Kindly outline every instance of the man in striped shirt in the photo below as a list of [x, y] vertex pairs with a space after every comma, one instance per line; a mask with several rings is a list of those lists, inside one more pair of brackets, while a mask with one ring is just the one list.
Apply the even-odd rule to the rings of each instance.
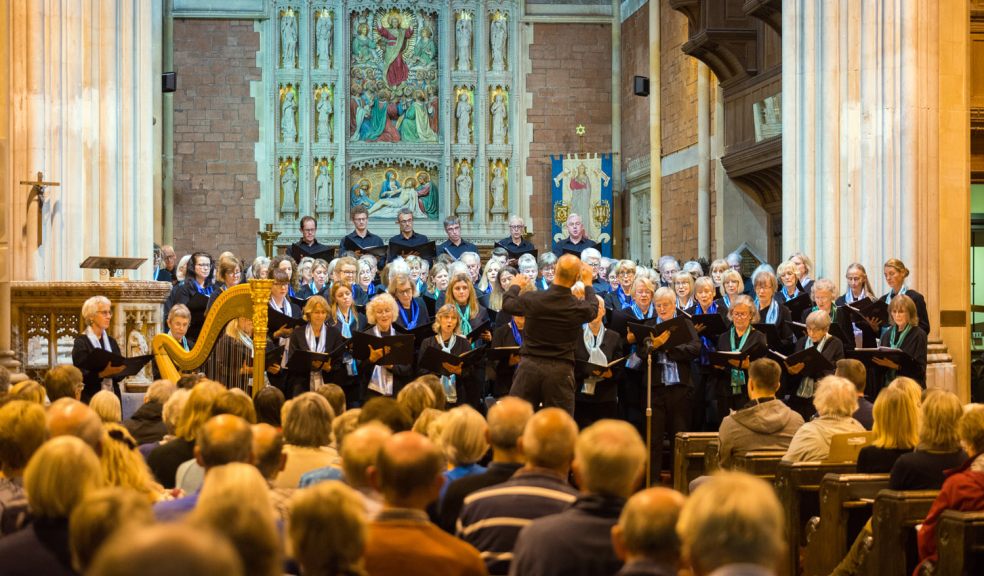
[[577, 499], [577, 491], [569, 485], [567, 480], [578, 432], [575, 422], [567, 412], [558, 408], [547, 408], [533, 415], [527, 424], [519, 444], [528, 462], [508, 481], [479, 491], [467, 496], [456, 526], [456, 535], [478, 549], [491, 575], [508, 575], [513, 548], [520, 530], [535, 519], [560, 512], [570, 506]]

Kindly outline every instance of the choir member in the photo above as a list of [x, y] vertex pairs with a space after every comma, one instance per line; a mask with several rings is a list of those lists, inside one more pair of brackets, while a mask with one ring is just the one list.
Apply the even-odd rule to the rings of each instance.
[[94, 395], [102, 390], [109, 390], [120, 396], [119, 382], [123, 378], [113, 378], [125, 369], [125, 365], [115, 366], [108, 362], [101, 370], [91, 370], [84, 368], [90, 354], [96, 349], [106, 350], [121, 356], [119, 345], [109, 333], [109, 328], [112, 318], [111, 302], [105, 296], [94, 296], [87, 299], [82, 306], [81, 315], [86, 328], [74, 341], [72, 353], [72, 362], [83, 374], [83, 389], [81, 393], [81, 401], [86, 404]]
[[[351, 285], [344, 282], [337, 282], [329, 288], [329, 323], [336, 327], [345, 339], [351, 339], [354, 332], [364, 331], [368, 325], [366, 317], [355, 309]], [[358, 364], [350, 352], [346, 351], [342, 357], [345, 373], [343, 381], [335, 383], [341, 386], [346, 395], [347, 403], [351, 408], [361, 405], [361, 388], [357, 379], [359, 372]]]
[[619, 284], [617, 272], [619, 261], [613, 260], [609, 262], [606, 272], [606, 278], [609, 285], [608, 290], [606, 290], [606, 294], [618, 288]]
[[312, 279], [314, 259], [310, 257], [304, 257], [299, 260], [297, 267], [298, 275], [298, 292], [306, 285], [311, 284]]
[[[354, 231], [345, 236], [339, 248], [339, 254], [347, 251], [346, 244], [354, 245], [364, 250], [365, 249], [384, 246], [382, 238], [372, 233], [368, 229], [368, 209], [363, 205], [358, 205], [351, 208], [350, 213], [350, 218], [354, 226]], [[356, 250], [356, 257], [362, 257], [361, 251]]]
[[841, 340], [845, 350], [853, 350], [855, 346], [853, 335], [853, 329], [848, 312], [838, 307], [835, 302], [836, 292], [836, 287], [830, 279], [820, 278], [813, 282], [811, 295], [815, 305], [803, 313], [803, 323], [812, 311], [822, 310], [828, 313], [832, 326], [836, 326], [836, 329], [831, 329], [832, 335]]
[[703, 269], [700, 263], [692, 260], [687, 262], [683, 266], [683, 271], [691, 274], [692, 278], [696, 281], [696, 279], [704, 275]]
[[291, 256], [285, 254], [274, 257], [271, 262], [271, 276], [278, 269], [287, 273], [287, 284], [288, 290], [287, 295], [291, 297], [295, 297], [299, 288], [299, 276], [296, 263]]
[[558, 257], [550, 251], [539, 255], [537, 261], [539, 278], [536, 282], [536, 290], [546, 290], [553, 282]]
[[721, 295], [718, 301], [718, 306], [722, 313], [726, 310], [730, 310], [733, 302], [736, 297], [743, 294], [745, 289], [744, 282], [740, 272], [730, 269], [721, 274]]
[[216, 279], [205, 310], [206, 316], [216, 299], [229, 288], [241, 283], [242, 274], [239, 260], [235, 258], [225, 257], [220, 257], [218, 263], [216, 273]]
[[459, 217], [451, 215], [444, 220], [444, 227], [447, 237], [446, 241], [437, 246], [437, 253], [445, 253], [456, 259], [460, 257], [464, 252], [478, 252], [476, 245], [461, 238], [461, 227]]
[[413, 212], [407, 208], [402, 208], [398, 213], [396, 221], [400, 229], [400, 233], [390, 238], [389, 243], [395, 242], [412, 248], [413, 247], [421, 246], [428, 243], [429, 239], [426, 235], [420, 234], [414, 231], [414, 219]]
[[736, 360], [729, 360], [730, 365], [724, 368], [723, 381], [719, 391], [720, 399], [718, 410], [718, 415], [726, 415], [732, 410], [738, 410], [748, 403], [747, 388], [747, 373], [749, 361], [765, 356], [768, 348], [766, 336], [760, 331], [754, 329], [751, 324], [759, 321], [759, 311], [753, 300], [745, 295], [739, 295], [734, 298], [727, 316], [732, 323], [730, 328], [719, 336], [717, 346], [718, 350], [724, 352], [740, 352], [749, 353], [749, 357], [740, 362]]
[[794, 299], [803, 293], [799, 284], [796, 265], [791, 261], [786, 260], [777, 267], [777, 277], [782, 286], [779, 290], [779, 296], [784, 303]]
[[628, 260], [622, 260], [617, 263], [616, 272], [619, 286], [613, 290], [606, 293], [604, 297], [606, 308], [610, 310], [622, 310], [630, 308], [633, 302], [632, 294], [637, 272], [637, 267], [634, 261]]
[[270, 259], [264, 256], [260, 256], [255, 258], [249, 270], [249, 274], [248, 278], [253, 279], [263, 279], [268, 278], [271, 261]]
[[204, 252], [195, 252], [188, 265], [192, 267], [192, 273], [187, 275], [184, 282], [178, 284], [175, 289], [173, 303], [187, 306], [192, 315], [192, 321], [189, 330], [189, 335], [192, 339], [197, 340], [205, 318], [205, 313], [213, 288], [213, 264], [211, 256]]
[[[467, 338], [460, 334], [461, 319], [453, 304], [445, 304], [437, 310], [432, 327], [435, 335], [427, 338], [421, 343], [418, 359], [418, 364], [422, 360], [426, 350], [430, 348], [437, 348], [451, 355], [459, 356], [471, 350], [471, 346]], [[446, 366], [452, 374], [440, 377], [448, 404], [452, 406], [458, 404], [460, 399], [466, 397], [463, 371], [471, 371], [463, 367]], [[430, 373], [424, 369], [423, 373]]]
[[489, 259], [484, 268], [481, 276], [476, 287], [477, 292], [487, 296], [491, 294], [498, 274], [502, 266], [497, 259]]
[[[491, 345], [493, 349], [504, 348], [521, 347], [523, 343], [525, 320], [525, 316], [511, 315], [508, 322], [501, 325], [493, 332]], [[501, 357], [496, 366], [492, 394], [496, 399], [509, 394], [516, 368], [520, 360], [519, 349], [504, 357]]]
[[588, 370], [582, 362], [599, 366], [605, 366], [621, 357], [622, 348], [620, 335], [615, 331], [606, 328], [603, 323], [606, 313], [603, 299], [598, 295], [598, 314], [591, 322], [583, 326], [583, 338], [577, 341], [575, 351], [575, 420], [582, 430], [597, 420], [617, 417], [617, 384], [621, 377], [622, 365], [604, 370]]
[[[874, 362], [883, 368], [883, 380], [879, 384], [886, 385], [899, 376], [909, 377], [925, 387], [927, 356], [927, 334], [920, 326], [920, 319], [915, 302], [907, 292], [895, 296], [889, 305], [890, 325], [881, 337], [879, 346], [900, 349], [912, 359], [899, 365], [887, 359], [874, 358]], [[877, 389], [872, 393], [877, 396]]]
[[505, 266], [499, 270], [498, 274], [494, 283], [492, 291], [489, 297], [489, 309], [496, 312], [501, 311], [503, 295], [512, 283], [513, 278], [518, 274], [517, 270], [510, 266]]
[[[272, 273], [273, 282], [269, 304], [270, 308], [286, 316], [293, 318], [297, 318], [301, 317], [301, 312], [300, 308], [297, 304], [293, 304], [288, 296], [289, 288], [289, 277], [287, 272], [282, 268], [275, 268]], [[276, 339], [278, 338], [283, 340], [279, 345], [286, 345], [286, 340], [290, 335], [292, 329], [286, 326], [282, 326], [270, 336]]]
[[[692, 376], [694, 384], [694, 398], [693, 425], [695, 430], [717, 430], [719, 423], [717, 412], [717, 401], [718, 395], [715, 388], [717, 381], [717, 372], [710, 364], [709, 355], [716, 350], [717, 338], [704, 334], [705, 324], [695, 323], [695, 328], [701, 340], [701, 351], [692, 368]], [[712, 278], [708, 276], [702, 276], [695, 281], [694, 288], [695, 305], [686, 311], [692, 316], [719, 313], [715, 297], [715, 288]]]
[[723, 291], [722, 285], [723, 275], [726, 271], [730, 269], [730, 266], [726, 260], [722, 259], [715, 259], [710, 266], [710, 276], [714, 284], [716, 294], [715, 298], [720, 298]]
[[[298, 351], [307, 351], [328, 354], [334, 351], [344, 343], [345, 339], [340, 331], [335, 325], [327, 323], [330, 309], [326, 300], [321, 295], [314, 295], [307, 300], [303, 309], [303, 319], [308, 323], [301, 329], [294, 330], [290, 337], [285, 356], [288, 362], [292, 354]], [[287, 379], [294, 398], [305, 392], [314, 391], [325, 382], [340, 384], [345, 382], [345, 365], [332, 357], [327, 365], [323, 365], [320, 369], [301, 372], [288, 370]]]
[[516, 215], [511, 215], [509, 219], [509, 226], [510, 236], [497, 242], [497, 245], [505, 248], [514, 254], [526, 252], [527, 253], [532, 252], [535, 248], [532, 243], [524, 238], [525, 226], [523, 219]]
[[195, 343], [187, 337], [187, 333], [191, 320], [191, 314], [187, 307], [183, 305], [175, 305], [169, 312], [166, 322], [167, 330], [165, 333], [171, 336], [180, 344], [185, 351], [190, 351]]
[[[647, 339], [647, 352], [653, 355], [651, 365], [651, 403], [646, 407], [652, 409], [651, 428], [652, 439], [650, 459], [651, 478], [658, 479], [662, 465], [663, 443], [664, 434], [673, 441], [677, 433], [690, 430], [692, 416], [691, 397], [692, 393], [690, 367], [692, 361], [698, 357], [701, 347], [699, 337], [695, 335], [692, 340], [672, 347], [663, 345], [671, 334], [665, 332], [654, 339]], [[677, 316], [676, 296], [672, 289], [663, 287], [656, 291], [653, 298], [658, 324], [671, 320]]]
[[681, 272], [674, 275], [672, 279], [672, 287], [676, 295], [676, 307], [685, 311], [691, 308], [695, 305], [694, 294], [695, 278], [687, 272]]
[[637, 353], [638, 347], [635, 336], [628, 328], [628, 322], [642, 323], [655, 317], [655, 307], [653, 303], [653, 296], [655, 292], [654, 283], [648, 278], [638, 277], [635, 281], [632, 291], [634, 301], [627, 309], [613, 311], [611, 327], [619, 332], [623, 340], [623, 347], [629, 356], [625, 364], [625, 377], [618, 388], [619, 417], [631, 423], [641, 430], [643, 425], [643, 402], [645, 391], [643, 383], [645, 366], [644, 354]]
[[776, 326], [780, 339], [776, 351], [785, 354], [793, 347], [795, 340], [790, 324], [792, 320], [790, 311], [775, 296], [778, 285], [775, 275], [770, 270], [763, 270], [754, 275], [753, 283], [759, 308], [760, 323], [772, 324]]
[[[489, 321], [489, 316], [486, 308], [479, 303], [474, 287], [469, 276], [464, 274], [458, 274], [452, 278], [448, 290], [449, 301], [459, 316], [461, 333], [467, 336], [473, 331]], [[476, 368], [470, 377], [463, 379], [462, 394], [459, 398], [460, 403], [467, 403], [477, 410], [482, 411], [482, 399], [484, 379], [484, 364], [481, 364], [481, 369]], [[481, 341], [491, 342], [491, 330], [485, 330], [480, 336]]]
[[673, 285], [673, 277], [680, 272], [680, 263], [672, 256], [664, 255], [659, 260], [657, 267], [660, 276], [659, 281], [659, 285], [662, 287], [668, 287], [672, 289]]
[[[844, 294], [836, 299], [835, 306], [843, 307], [868, 298], [874, 299], [875, 295], [864, 266], [860, 263], [854, 262], [847, 267], [845, 277], [848, 287]], [[855, 347], [863, 347], [867, 348], [877, 346], [877, 339], [878, 335], [867, 322], [855, 322], [852, 318], [850, 324], [851, 330], [847, 336], [853, 336]]]
[[[323, 296], [326, 291], [329, 272], [328, 273], [329, 264], [324, 260], [319, 258], [313, 261], [311, 268], [310, 280], [303, 283], [298, 293], [298, 299], [306, 300], [316, 295]], [[336, 262], [336, 270], [339, 264]]]
[[[800, 352], [812, 346], [834, 365], [844, 357], [844, 348], [840, 340], [829, 333], [829, 329], [832, 324], [831, 318], [825, 310], [819, 309], [809, 313], [805, 320], [806, 328], [806, 334], [797, 341], [794, 352]], [[816, 384], [820, 379], [807, 376], [799, 376], [805, 366], [801, 363], [786, 367], [789, 376], [780, 395], [791, 408], [803, 416], [804, 421], [809, 421], [816, 411], [813, 402], [813, 396]], [[821, 376], [832, 375], [835, 370], [831, 370]], [[819, 279], [814, 286], [820, 283]]]
[[604, 295], [607, 291], [609, 287], [607, 280], [604, 275], [605, 269], [603, 265], [603, 259], [600, 252], [595, 248], [585, 248], [580, 255], [581, 261], [590, 266], [593, 272], [592, 285], [597, 295]]
[[409, 268], [409, 275], [411, 280], [415, 285], [418, 294], [422, 296], [426, 288], [426, 274], [428, 267], [427, 262], [418, 256], [414, 255], [409, 255], [403, 259]]
[[423, 297], [429, 298], [435, 301], [439, 300], [443, 300], [447, 287], [450, 278], [447, 266], [440, 262], [436, 262], [430, 269], [427, 276], [426, 289]]
[[393, 322], [408, 330], [412, 330], [430, 323], [430, 317], [425, 304], [417, 291], [416, 285], [407, 273], [393, 273], [389, 279], [388, 293], [396, 299], [398, 306], [398, 315]]
[[537, 278], [539, 274], [539, 270], [536, 258], [530, 253], [522, 254], [517, 261], [517, 265], [519, 272], [526, 276], [530, 279], [531, 285], [537, 284]]
[[301, 218], [299, 227], [302, 236], [300, 240], [292, 244], [288, 252], [296, 257], [302, 258], [314, 256], [323, 253], [329, 249], [328, 246], [321, 244], [316, 240], [317, 226], [316, 218], [306, 215]]
[[789, 257], [789, 261], [794, 265], [797, 278], [801, 291], [808, 294], [811, 293], [811, 288], [814, 281], [811, 276], [813, 267], [812, 259], [800, 252], [796, 252]]
[[[253, 333], [254, 327], [252, 319], [244, 317], [240, 317], [227, 324], [224, 335], [218, 339], [214, 353], [214, 373], [209, 375], [215, 380], [223, 384], [228, 388], [237, 388], [252, 396], [254, 351]], [[260, 386], [267, 386], [269, 375], [281, 375], [281, 364], [277, 362], [265, 367], [264, 381]]]
[[353, 287], [353, 296], [357, 305], [364, 306], [380, 291], [378, 286], [374, 282], [375, 270], [373, 265], [369, 258], [363, 257], [358, 260], [358, 282]]
[[925, 299], [920, 293], [905, 286], [905, 282], [910, 273], [901, 260], [892, 257], [884, 263], [884, 278], [890, 289], [882, 298], [889, 305], [896, 296], [904, 294], [909, 297], [914, 303], [918, 320], [918, 325], [927, 336], [930, 331], [930, 326]]
[[553, 252], [558, 258], [566, 252], [570, 252], [579, 256], [582, 251], [586, 248], [592, 248], [597, 246], [596, 242], [586, 237], [580, 214], [573, 213], [568, 216], [565, 227], [568, 235], [554, 247]]
[[334, 267], [330, 272], [331, 284], [339, 282], [346, 283], [351, 287], [357, 283], [359, 268], [359, 262], [354, 258], [350, 256], [344, 256], [336, 259]]
[[[380, 365], [376, 363], [384, 356], [383, 348], [371, 349], [364, 371], [360, 365], [365, 383], [366, 397], [383, 396], [395, 397], [404, 386], [414, 377], [412, 364], [400, 364]], [[375, 296], [367, 305], [366, 309], [369, 326], [363, 331], [376, 337], [393, 336], [399, 334], [393, 329], [393, 324], [398, 313], [398, 305], [396, 301], [390, 294], [383, 292]]]

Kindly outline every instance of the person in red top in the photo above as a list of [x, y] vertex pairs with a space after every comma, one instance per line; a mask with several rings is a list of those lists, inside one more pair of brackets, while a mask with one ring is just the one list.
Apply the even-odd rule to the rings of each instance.
[[941, 515], [945, 510], [972, 511], [984, 511], [984, 457], [980, 457], [984, 451], [984, 406], [975, 406], [964, 414], [958, 422], [958, 433], [962, 447], [969, 456], [968, 460], [960, 467], [952, 471], [944, 483], [925, 520], [918, 533], [918, 546], [921, 563], [936, 562], [938, 555], [936, 532]]

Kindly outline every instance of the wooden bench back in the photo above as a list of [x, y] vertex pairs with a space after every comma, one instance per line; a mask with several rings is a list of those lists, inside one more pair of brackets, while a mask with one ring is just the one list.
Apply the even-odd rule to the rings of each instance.
[[695, 478], [704, 474], [704, 461], [706, 448], [712, 441], [716, 442], [718, 438], [718, 432], [678, 432], [674, 442], [673, 469], [673, 487], [685, 495], [689, 493], [689, 483]]
[[753, 475], [773, 483], [779, 463], [780, 463], [786, 451], [762, 450], [764, 451], [751, 451], [733, 456], [733, 469]]
[[938, 494], [937, 490], [906, 491], [882, 490], [875, 497], [872, 516], [872, 547], [864, 564], [868, 576], [909, 576], [915, 567], [913, 562], [909, 563], [909, 558], [916, 560], [918, 556], [914, 527], [924, 520]]
[[941, 516], [938, 531], [938, 545], [939, 557], [936, 573], [941, 574], [961, 576], [966, 575], [980, 575], [984, 569], [984, 512], [962, 512], [954, 510], [946, 510]]

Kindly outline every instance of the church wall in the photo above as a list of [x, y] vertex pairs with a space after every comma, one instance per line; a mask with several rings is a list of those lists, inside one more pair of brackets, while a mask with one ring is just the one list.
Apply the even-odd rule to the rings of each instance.
[[526, 121], [534, 128], [526, 168], [532, 180], [531, 215], [535, 244], [541, 251], [548, 247], [551, 215], [550, 155], [581, 151], [575, 127], [582, 123], [587, 131], [582, 144], [585, 152], [607, 152], [611, 150], [612, 134], [611, 27], [607, 24], [537, 24], [533, 27], [533, 39], [530, 49], [531, 68], [527, 78], [527, 90], [533, 97]]
[[177, 19], [174, 23], [174, 66], [178, 79], [178, 89], [174, 96], [174, 245], [177, 254], [200, 250], [208, 251], [215, 257], [224, 250], [230, 250], [240, 258], [250, 260], [256, 256], [258, 221], [254, 214], [259, 192], [254, 147], [259, 138], [259, 123], [256, 118], [254, 98], [250, 94], [250, 82], [261, 79], [256, 57], [261, 42], [252, 20], [187, 20]]
[[649, 31], [648, 27], [649, 11], [647, 3], [624, 21], [621, 28], [621, 84], [623, 88], [621, 97], [621, 135], [622, 163], [623, 171], [631, 161], [650, 155], [649, 98], [634, 95], [632, 88], [634, 76], [649, 76]]
[[696, 185], [697, 181], [697, 167], [694, 166], [662, 178], [662, 211], [661, 224], [663, 232], [662, 241], [662, 253], [673, 255], [682, 261], [697, 258], [697, 227], [696, 223], [697, 205]]

